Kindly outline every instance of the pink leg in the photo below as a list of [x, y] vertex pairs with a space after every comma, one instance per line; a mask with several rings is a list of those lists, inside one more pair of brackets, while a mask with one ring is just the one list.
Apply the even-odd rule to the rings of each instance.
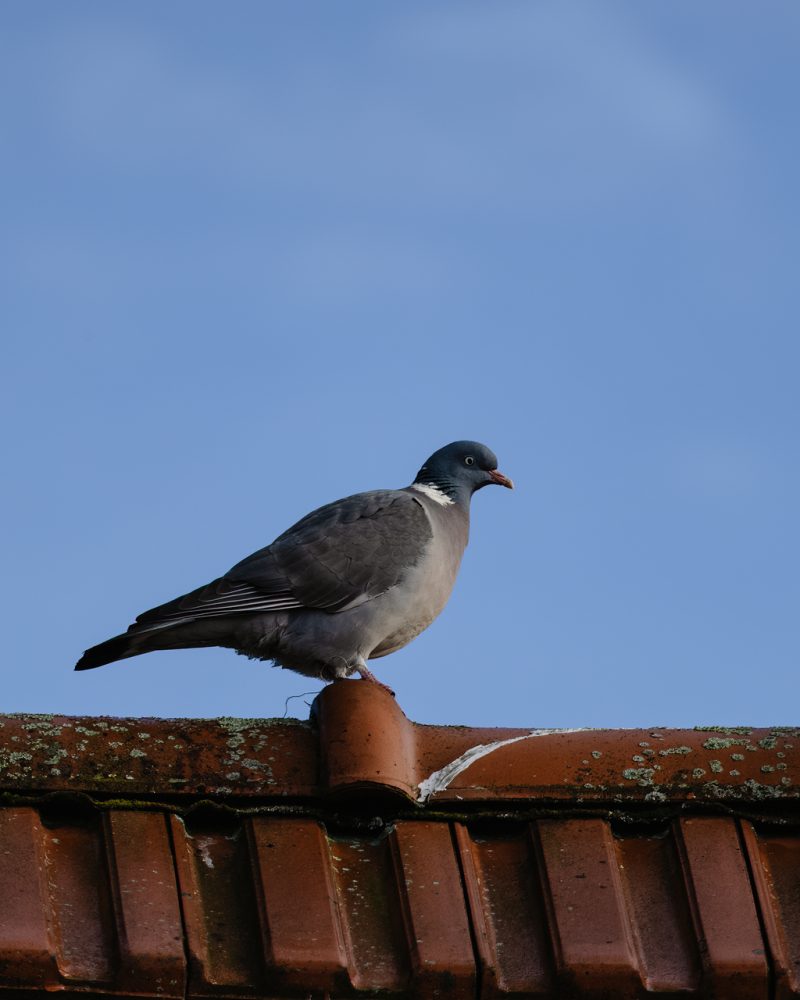
[[395, 697], [395, 692], [385, 684], [377, 679], [362, 660], [356, 669], [362, 679], [375, 684], [387, 692], [393, 697]]

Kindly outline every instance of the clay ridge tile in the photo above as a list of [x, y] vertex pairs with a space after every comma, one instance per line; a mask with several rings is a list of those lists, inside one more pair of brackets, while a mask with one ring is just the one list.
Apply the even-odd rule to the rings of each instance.
[[582, 804], [742, 803], [788, 803], [800, 799], [800, 728], [742, 728], [606, 730], [533, 730], [416, 725], [408, 720], [393, 697], [375, 685], [355, 680], [331, 685], [323, 690], [314, 705], [313, 724], [291, 720], [219, 719], [215, 720], [89, 719], [43, 716], [5, 716], [0, 719], [0, 787], [21, 792], [77, 791], [101, 798], [149, 796], [178, 801], [206, 796], [219, 800], [287, 801], [359, 795], [378, 790], [415, 804], [494, 803], [549, 801]]

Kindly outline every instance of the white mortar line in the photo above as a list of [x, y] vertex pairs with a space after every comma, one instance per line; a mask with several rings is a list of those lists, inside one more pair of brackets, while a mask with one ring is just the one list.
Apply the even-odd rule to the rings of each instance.
[[417, 801], [424, 804], [430, 796], [446, 789], [453, 780], [476, 761], [500, 748], [520, 741], [542, 736], [590, 731], [587, 726], [582, 728], [550, 729], [541, 729], [533, 730], [527, 734], [486, 744], [480, 744], [469, 749], [457, 758], [431, 774], [425, 779], [419, 783]]

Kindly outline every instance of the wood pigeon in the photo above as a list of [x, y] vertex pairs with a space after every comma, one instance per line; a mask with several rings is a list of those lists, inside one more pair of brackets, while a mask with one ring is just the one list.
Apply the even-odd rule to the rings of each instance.
[[85, 670], [154, 650], [219, 646], [323, 680], [343, 679], [355, 672], [374, 681], [366, 662], [404, 647], [436, 618], [449, 599], [468, 538], [471, 494], [491, 483], [513, 488], [513, 482], [498, 471], [496, 456], [484, 445], [470, 441], [457, 441], [439, 449], [426, 461], [409, 487], [396, 490], [379, 490], [357, 494], [324, 506], [307, 515], [268, 546], [247, 557], [222, 576], [203, 587], [140, 615], [126, 632], [87, 650], [74, 669]]

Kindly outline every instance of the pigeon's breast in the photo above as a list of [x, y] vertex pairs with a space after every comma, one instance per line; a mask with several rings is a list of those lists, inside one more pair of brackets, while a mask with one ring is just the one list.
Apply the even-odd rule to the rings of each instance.
[[403, 647], [430, 625], [443, 609], [451, 595], [468, 537], [468, 516], [455, 508], [444, 511], [440, 508], [431, 510], [426, 503], [426, 510], [433, 523], [433, 538], [421, 560], [407, 572], [400, 584], [376, 600], [383, 604], [381, 618], [385, 627], [375, 646], [368, 656], [373, 659], [386, 655]]

